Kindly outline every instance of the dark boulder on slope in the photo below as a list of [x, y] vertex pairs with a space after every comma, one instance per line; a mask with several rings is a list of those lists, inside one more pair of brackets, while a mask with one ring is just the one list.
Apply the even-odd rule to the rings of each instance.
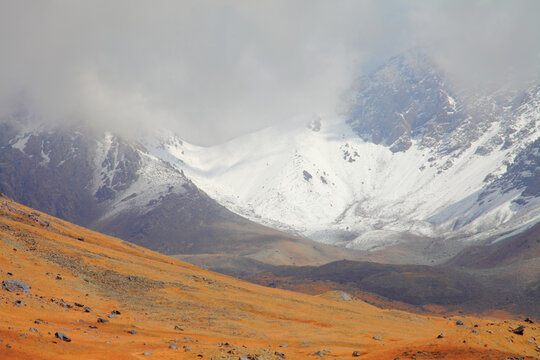
[[5, 290], [12, 292], [18, 292], [29, 293], [30, 291], [30, 286], [27, 284], [23, 282], [16, 280], [4, 280], [2, 283], [2, 288]]

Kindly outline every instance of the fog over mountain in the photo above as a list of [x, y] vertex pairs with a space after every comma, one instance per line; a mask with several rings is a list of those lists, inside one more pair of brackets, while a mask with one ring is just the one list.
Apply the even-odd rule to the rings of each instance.
[[345, 2], [297, 1], [254, 2], [250, 1], [114, 1], [71, 2], [67, 1], [1, 1], [0, 6], [0, 117], [16, 116], [50, 122], [83, 122], [132, 136], [160, 125], [172, 129], [191, 142], [201, 144], [215, 144], [292, 117], [298, 113], [333, 112], [339, 99], [354, 78], [372, 70], [391, 56], [413, 47], [425, 48], [454, 84], [461, 89], [490, 90], [501, 88], [520, 88], [540, 77], [540, 26], [536, 20], [540, 5], [537, 1], [502, 2], [432, 1], [428, 2], [380, 1]]

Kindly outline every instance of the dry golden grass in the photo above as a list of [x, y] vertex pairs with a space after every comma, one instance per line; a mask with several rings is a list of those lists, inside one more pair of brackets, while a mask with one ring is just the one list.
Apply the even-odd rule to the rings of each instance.
[[[283, 353], [287, 359], [350, 359], [354, 351], [361, 351], [360, 359], [505, 359], [511, 356], [538, 356], [532, 337], [540, 339], [540, 330], [527, 322], [524, 336], [513, 334], [508, 329], [518, 326], [517, 322], [462, 317], [465, 326], [455, 326], [455, 319], [413, 314], [396, 310], [382, 310], [359, 300], [345, 301], [336, 293], [314, 296], [263, 287], [204, 270], [171, 258], [59, 220], [44, 214], [32, 215], [33, 210], [0, 197], [0, 280], [17, 279], [32, 286], [29, 294], [0, 291], [0, 359], [199, 359], [235, 359], [254, 353], [260, 359], [280, 359], [276, 352]], [[71, 342], [64, 342], [54, 337], [58, 330], [71, 338]], [[91, 307], [92, 312], [84, 312], [75, 302]], [[114, 309], [122, 313], [113, 319], [107, 317]], [[110, 322], [98, 324], [97, 317], [107, 318]], [[440, 333], [445, 333], [445, 338], [437, 339]], [[26, 304], [14, 305], [18, 299]], [[34, 326], [39, 332], [29, 331]], [[314, 355], [319, 350], [323, 356]]]

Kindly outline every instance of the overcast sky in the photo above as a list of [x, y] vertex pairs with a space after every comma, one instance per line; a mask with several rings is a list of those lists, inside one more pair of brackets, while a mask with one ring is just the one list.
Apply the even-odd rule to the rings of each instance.
[[411, 47], [425, 47], [458, 86], [502, 86], [509, 83], [519, 86], [540, 76], [540, 1], [382, 1], [320, 1], [314, 0], [252, 1], [201, 0], [189, 1], [104, 1], [0, 0], [0, 115], [9, 114], [15, 105], [23, 103], [37, 116], [47, 121], [84, 121], [114, 130], [127, 132], [159, 126], [169, 127], [187, 140], [201, 144], [213, 144], [303, 113], [332, 112], [340, 95], [358, 75], [375, 67], [387, 58]]

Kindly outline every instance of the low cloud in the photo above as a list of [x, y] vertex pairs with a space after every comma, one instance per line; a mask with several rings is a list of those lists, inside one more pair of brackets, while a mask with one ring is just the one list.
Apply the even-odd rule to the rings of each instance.
[[540, 29], [534, 16], [540, 12], [536, 1], [502, 2], [479, 2], [329, 1], [202, 1], [100, 1], [84, 2], [62, 1], [16, 1], [0, 3], [0, 114], [4, 115], [22, 101], [36, 116], [51, 122], [85, 121], [100, 127], [128, 133], [140, 132], [156, 126], [167, 126], [191, 142], [210, 144], [284, 120], [297, 114], [333, 111], [337, 99], [355, 77], [392, 55], [413, 46], [426, 47], [455, 81], [463, 86], [499, 86], [510, 83], [520, 85], [539, 76]]
[[472, 1], [458, 0], [448, 1], [420, 2], [409, 9], [408, 16], [410, 20], [412, 40], [428, 50], [438, 63], [446, 72], [451, 80], [461, 89], [491, 91], [502, 88], [517, 89], [540, 80], [540, 23], [537, 18], [540, 13], [540, 1]]

